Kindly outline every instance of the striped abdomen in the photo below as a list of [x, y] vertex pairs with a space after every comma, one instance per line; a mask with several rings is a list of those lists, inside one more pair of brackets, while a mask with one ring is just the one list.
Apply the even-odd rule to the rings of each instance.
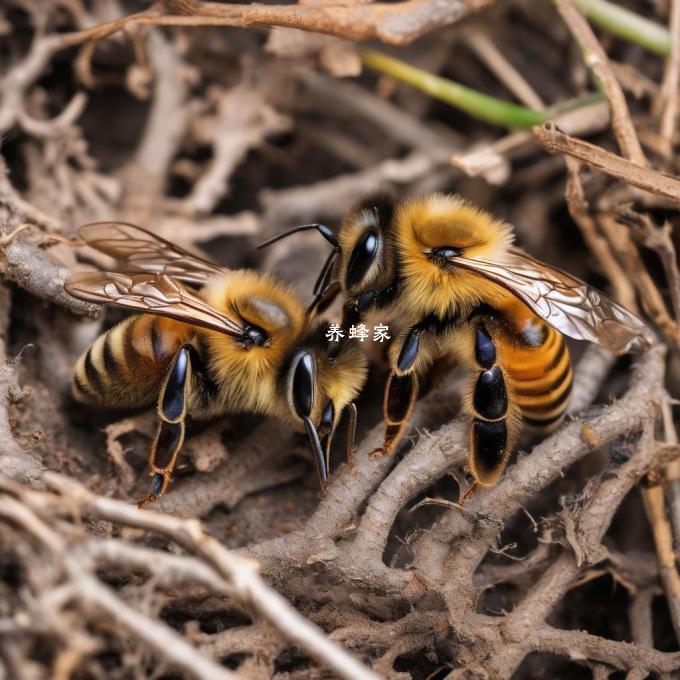
[[569, 353], [563, 335], [541, 322], [541, 344], [533, 347], [523, 343], [522, 338], [503, 349], [506, 369], [513, 385], [515, 399], [521, 411], [525, 424], [544, 432], [550, 431], [559, 425], [568, 407], [573, 377]]
[[193, 334], [192, 327], [166, 318], [150, 315], [141, 315], [127, 318], [97, 338], [88, 350], [77, 360], [72, 381], [72, 395], [80, 402], [104, 407], [121, 408], [147, 406], [156, 400], [160, 386], [175, 353], [184, 342], [188, 342]]

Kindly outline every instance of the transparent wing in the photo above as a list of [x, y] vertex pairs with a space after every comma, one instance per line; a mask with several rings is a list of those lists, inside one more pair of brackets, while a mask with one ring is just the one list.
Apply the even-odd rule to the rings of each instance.
[[141, 273], [137, 274], [129, 274], [93, 271], [72, 273], [64, 284], [65, 290], [75, 297], [89, 301], [113, 304], [125, 308], [172, 318], [187, 323], [223, 333], [235, 337], [244, 337], [245, 333], [243, 325], [229, 318], [171, 277], [164, 274]]
[[645, 351], [655, 341], [653, 333], [639, 318], [617, 303], [584, 282], [558, 269], [534, 259], [519, 249], [512, 248], [503, 263], [495, 263], [461, 257], [452, 258], [452, 264], [470, 270], [500, 285], [521, 299], [530, 309], [558, 331], [573, 338], [595, 342], [617, 352]]
[[197, 285], [203, 285], [212, 277], [224, 271], [217, 265], [201, 258], [140, 227], [122, 222], [102, 222], [85, 225], [79, 229], [79, 234], [88, 245], [124, 263], [133, 270], [169, 275], [178, 280]]

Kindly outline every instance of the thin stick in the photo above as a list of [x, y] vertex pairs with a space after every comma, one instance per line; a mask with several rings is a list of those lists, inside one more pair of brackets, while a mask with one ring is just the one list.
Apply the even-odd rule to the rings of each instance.
[[628, 229], [620, 222], [607, 213], [600, 213], [598, 217], [600, 225], [622, 261], [625, 265], [640, 297], [641, 303], [646, 311], [652, 318], [670, 344], [677, 349], [680, 349], [680, 338], [677, 331], [677, 327], [670, 315], [664, 299], [646, 268], [638, 250], [633, 242]]
[[106, 37], [135, 24], [166, 26], [232, 26], [236, 27], [279, 26], [334, 35], [352, 40], [379, 39], [386, 43], [397, 45], [406, 44], [433, 29], [454, 23], [467, 15], [492, 4], [495, 0], [450, 0], [445, 3], [429, 0], [409, 0], [399, 3], [351, 4], [343, 3], [309, 6], [294, 5], [236, 4], [198, 1], [169, 0], [155, 3], [147, 10], [115, 19], [84, 30], [59, 36], [59, 48], [63, 49]]
[[104, 612], [134, 636], [145, 641], [150, 647], [167, 657], [170, 662], [196, 677], [214, 680], [234, 680], [240, 676], [220, 666], [200, 653], [176, 632], [162, 622], [154, 620], [131, 608], [109, 589], [91, 575], [71, 553], [66, 541], [57, 533], [50, 529], [28, 506], [5, 494], [0, 500], [0, 516], [11, 518], [62, 558], [72, 584], [73, 596], [78, 599], [89, 603], [95, 608]]
[[680, 272], [677, 255], [673, 241], [672, 225], [666, 221], [661, 227], [657, 227], [652, 221], [649, 215], [636, 212], [625, 206], [618, 212], [618, 217], [627, 223], [631, 228], [631, 233], [634, 238], [648, 248], [655, 251], [661, 261], [668, 286], [676, 325], [680, 320]]
[[670, 15], [670, 24], [671, 46], [670, 53], [667, 59], [665, 71], [656, 113], [660, 113], [660, 134], [665, 146], [666, 154], [669, 158], [672, 151], [672, 140], [674, 135], [678, 113], [680, 90], [680, 0], [672, 0]]
[[521, 102], [530, 108], [540, 110], [545, 108], [544, 102], [522, 75], [498, 48], [491, 38], [483, 30], [474, 30], [464, 35], [464, 40], [480, 59], [492, 72], [517, 98]]
[[636, 134], [622, 89], [615, 77], [606, 53], [586, 20], [571, 0], [553, 0], [556, 7], [582, 51], [584, 60], [599, 86], [605, 93], [610, 104], [612, 121], [612, 128], [622, 152], [625, 157], [641, 166], [647, 165], [647, 161]]
[[[666, 466], [663, 474], [669, 481], [666, 491], [666, 496], [669, 506], [669, 512], [673, 533], [676, 543], [680, 537], [680, 461], [674, 459]], [[673, 418], [672, 408], [669, 400], [664, 400], [661, 405], [661, 410], [664, 429], [664, 439], [670, 445], [677, 445], [678, 441], [678, 437]], [[680, 603], [676, 603], [676, 610], [680, 610]], [[675, 625], [680, 625], [680, 619], [674, 621]]]
[[53, 473], [45, 474], [46, 483], [62, 492], [79, 505], [85, 514], [158, 533], [171, 539], [202, 558], [233, 586], [235, 594], [255, 608], [259, 614], [290, 640], [301, 647], [322, 664], [334, 671], [338, 676], [347, 680], [378, 680], [378, 676], [341, 647], [328, 639], [317, 627], [292, 608], [284, 598], [264, 583], [258, 573], [258, 565], [256, 561], [230, 552], [206, 532], [202, 524], [195, 520], [187, 520], [147, 510], [141, 511], [134, 506], [93, 494], [72, 479]]
[[644, 167], [582, 140], [577, 139], [566, 134], [557, 129], [554, 125], [548, 123], [542, 126], [534, 128], [534, 132], [539, 140], [548, 151], [566, 154], [582, 160], [599, 172], [615, 178], [648, 192], [662, 197], [676, 204], [680, 204], [680, 180], [660, 172]]
[[680, 578], [678, 574], [673, 544], [673, 534], [671, 526], [666, 515], [663, 487], [659, 486], [654, 486], [642, 490], [645, 509], [648, 518], [651, 525], [659, 563], [660, 576], [664, 588], [673, 626], [677, 640], [680, 641]]
[[625, 273], [614, 256], [609, 243], [598, 229], [595, 221], [588, 211], [588, 205], [585, 199], [583, 188], [579, 176], [580, 162], [569, 156], [565, 156], [568, 172], [565, 194], [569, 211], [572, 218], [577, 223], [588, 246], [596, 256], [602, 269], [609, 280], [614, 290], [614, 296], [616, 300], [632, 311], [637, 312], [637, 306], [634, 289]]

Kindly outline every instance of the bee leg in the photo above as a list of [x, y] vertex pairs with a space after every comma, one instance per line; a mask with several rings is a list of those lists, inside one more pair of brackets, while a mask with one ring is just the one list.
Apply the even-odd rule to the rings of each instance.
[[404, 337], [403, 343], [396, 359], [396, 366], [390, 374], [386, 383], [383, 406], [384, 418], [386, 425], [383, 447], [372, 451], [368, 456], [388, 455], [395, 449], [410, 418], [419, 392], [419, 383], [414, 369], [421, 345], [421, 336], [428, 324], [426, 320], [410, 328]]
[[460, 504], [464, 503], [478, 493], [483, 487], [477, 481], [473, 481], [465, 492], [460, 499]]
[[476, 482], [465, 495], [466, 499], [480, 487], [493, 485], [499, 478], [507, 463], [515, 437], [517, 414], [504, 372], [498, 360], [496, 348], [491, 335], [487, 330], [484, 323], [479, 322], [475, 328], [475, 360], [478, 371], [472, 376], [473, 384], [471, 402], [468, 407], [473, 417], [469, 441], [469, 457], [470, 467]]
[[384, 417], [386, 425], [383, 446], [370, 452], [369, 456], [387, 455], [392, 453], [399, 441], [412, 413], [419, 390], [419, 383], [415, 373], [408, 373], [400, 376], [393, 372], [389, 376], [386, 384], [383, 408], [384, 408]]
[[137, 503], [141, 508], [145, 503], [154, 501], [166, 491], [171, 480], [176, 461], [184, 440], [188, 393], [191, 383], [194, 358], [194, 348], [190, 345], [183, 345], [176, 354], [161, 387], [157, 403], [157, 411], [159, 423], [151, 448], [148, 461], [149, 475], [152, 477], [149, 494]]

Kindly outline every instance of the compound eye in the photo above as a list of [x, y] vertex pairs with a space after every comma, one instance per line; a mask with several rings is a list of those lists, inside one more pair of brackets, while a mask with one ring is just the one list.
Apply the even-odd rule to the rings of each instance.
[[268, 338], [267, 333], [263, 329], [255, 325], [251, 324], [245, 327], [245, 335], [247, 339], [248, 344], [259, 346], [263, 346], [266, 342]]
[[300, 418], [309, 417], [312, 410], [314, 395], [314, 373], [315, 369], [313, 357], [310, 353], [306, 352], [299, 356], [295, 365], [292, 383], [292, 395], [294, 407], [296, 412]]
[[330, 399], [328, 401], [322, 415], [320, 426], [324, 426], [328, 428], [328, 429], [332, 428], [335, 416], [335, 412], [333, 403]]
[[378, 251], [379, 239], [378, 234], [374, 231], [368, 230], [361, 238], [355, 246], [351, 254], [347, 268], [346, 283], [347, 287], [349, 288], [362, 281], [373, 262]]
[[432, 249], [431, 254], [434, 258], [439, 259], [446, 260], [455, 258], [459, 257], [463, 254], [463, 250], [460, 248], [452, 246], [445, 246]]

